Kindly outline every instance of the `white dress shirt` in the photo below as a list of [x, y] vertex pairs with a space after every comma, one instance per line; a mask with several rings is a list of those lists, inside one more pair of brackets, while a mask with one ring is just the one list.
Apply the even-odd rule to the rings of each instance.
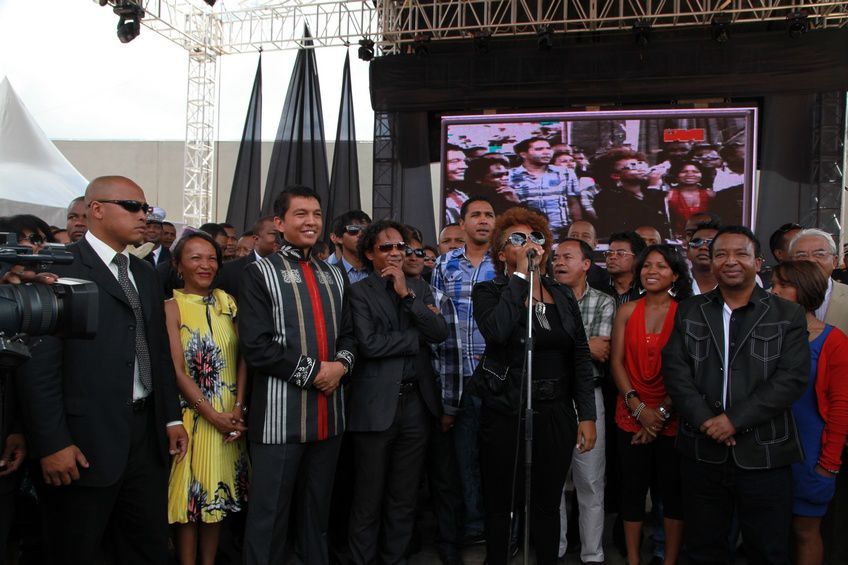
[[729, 307], [725, 302], [722, 312], [723, 318], [724, 340], [723, 377], [722, 399], [722, 403], [725, 408], [727, 407], [728, 383], [729, 367], [730, 345], [730, 324], [733, 311]]
[[825, 319], [831, 298], [833, 289], [833, 279], [828, 277], [828, 284], [823, 303], [815, 312], [815, 317], [819, 320], [824, 321]]

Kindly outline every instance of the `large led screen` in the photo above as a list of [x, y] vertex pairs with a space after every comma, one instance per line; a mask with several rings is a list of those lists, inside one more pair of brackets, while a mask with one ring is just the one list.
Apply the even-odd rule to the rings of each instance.
[[553, 232], [561, 237], [573, 221], [586, 220], [594, 225], [601, 241], [613, 233], [645, 226], [654, 227], [666, 241], [680, 241], [688, 218], [707, 211], [719, 216], [722, 223], [753, 226], [756, 198], [754, 183], [757, 109], [748, 107], [725, 108], [571, 112], [567, 113], [455, 116], [442, 118], [442, 225], [458, 222], [462, 203], [474, 194], [489, 197], [498, 214], [518, 203], [536, 208], [547, 214]]

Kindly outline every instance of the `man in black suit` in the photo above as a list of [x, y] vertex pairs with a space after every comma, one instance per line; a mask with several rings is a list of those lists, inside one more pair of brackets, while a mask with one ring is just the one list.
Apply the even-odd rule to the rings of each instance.
[[243, 257], [224, 263], [218, 277], [217, 286], [235, 298], [239, 297], [239, 284], [246, 266], [279, 250], [281, 242], [280, 232], [276, 229], [273, 216], [267, 216], [259, 219], [252, 229], [254, 234], [255, 244], [253, 251]]
[[150, 263], [155, 267], [163, 263], [170, 263], [171, 259], [171, 250], [161, 244], [164, 231], [163, 224], [165, 216], [164, 210], [157, 208], [151, 208], [147, 216], [145, 236], [145, 242], [154, 244], [154, 248], [150, 252], [145, 258]]
[[74, 257], [73, 265], [53, 267], [57, 275], [94, 281], [99, 287], [98, 329], [94, 339], [39, 338], [32, 344], [32, 359], [22, 367], [17, 382], [29, 448], [40, 461], [43, 482], [39, 489], [45, 523], [45, 541], [50, 563], [96, 563], [101, 543], [108, 539], [115, 562], [161, 564], [168, 561], [167, 495], [170, 454], [182, 458], [187, 447], [164, 320], [162, 291], [151, 264], [126, 253], [126, 246], [143, 242], [148, 208], [142, 188], [125, 177], [101, 177], [93, 180], [86, 189], [88, 233], [69, 248]]
[[359, 344], [360, 361], [355, 368], [350, 382], [348, 431], [352, 432], [356, 476], [349, 532], [351, 557], [354, 564], [401, 563], [409, 543], [414, 525], [416, 499], [432, 421], [441, 416], [441, 400], [436, 376], [432, 368], [430, 344], [440, 343], [448, 337], [448, 328], [434, 301], [429, 285], [424, 280], [407, 278], [402, 269], [406, 248], [403, 225], [383, 219], [368, 226], [359, 242], [360, 257], [372, 272], [367, 278], [351, 286], [350, 297], [354, 320], [354, 332]]
[[728, 536], [735, 508], [737, 512], [748, 558], [753, 563], [788, 564], [793, 488], [791, 464], [802, 459], [802, 452], [791, 408], [806, 388], [810, 363], [805, 314], [801, 306], [781, 299], [757, 287], [754, 279], [762, 263], [758, 241], [749, 229], [738, 226], [720, 228], [710, 246], [713, 270], [719, 286], [715, 289], [684, 301], [678, 306], [674, 329], [662, 355], [666, 388], [681, 419], [676, 444], [683, 456], [681, 465], [684, 491], [687, 554], [693, 563], [730, 563]]

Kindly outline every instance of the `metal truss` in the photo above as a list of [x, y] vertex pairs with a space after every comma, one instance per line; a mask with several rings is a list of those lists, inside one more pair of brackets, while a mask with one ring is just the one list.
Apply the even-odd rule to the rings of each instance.
[[395, 168], [394, 133], [393, 120], [390, 114], [385, 112], [375, 112], [374, 117], [373, 179], [372, 188], [373, 199], [372, 204], [372, 217], [376, 220], [381, 219], [398, 218], [400, 214], [395, 214], [398, 203], [394, 203]]

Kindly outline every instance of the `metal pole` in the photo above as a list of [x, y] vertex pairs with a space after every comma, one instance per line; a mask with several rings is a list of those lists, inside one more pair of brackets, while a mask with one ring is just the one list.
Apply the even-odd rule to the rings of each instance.
[[526, 354], [526, 399], [525, 422], [525, 497], [524, 512], [525, 516], [524, 531], [524, 565], [530, 565], [530, 524], [532, 455], [533, 433], [532, 375], [533, 367], [532, 363], [533, 347], [533, 313], [534, 275], [537, 268], [528, 252], [528, 277], [529, 285], [527, 315]]

